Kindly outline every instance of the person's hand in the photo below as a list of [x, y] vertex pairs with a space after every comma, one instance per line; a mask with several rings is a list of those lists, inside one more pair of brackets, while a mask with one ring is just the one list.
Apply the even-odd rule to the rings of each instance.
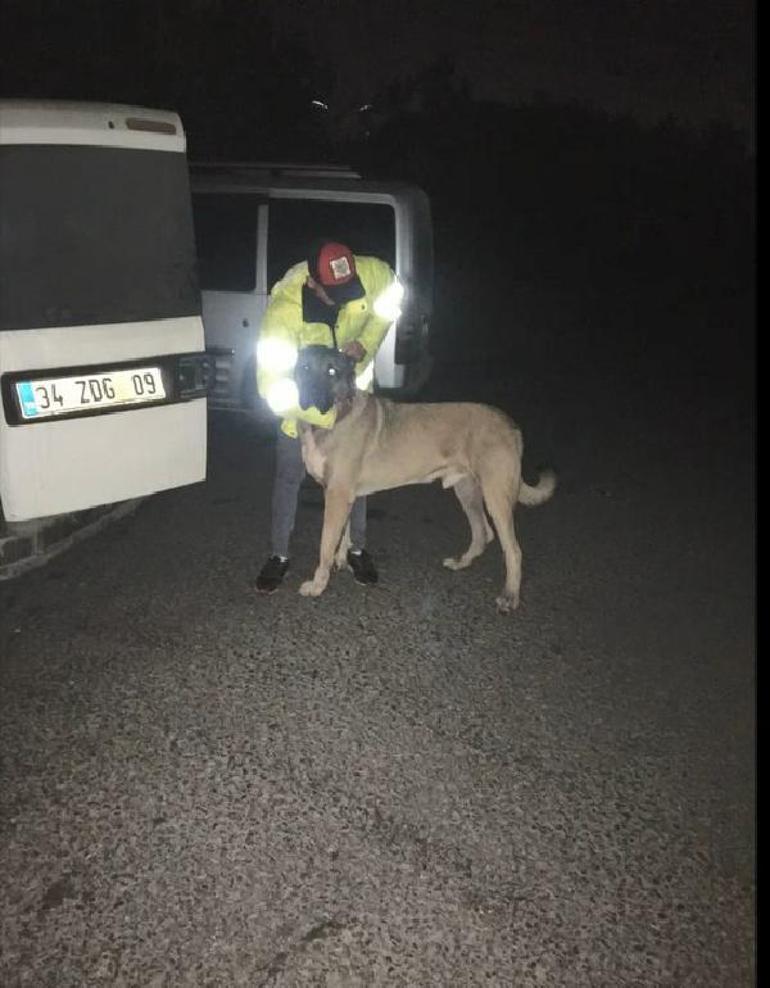
[[365, 357], [367, 352], [359, 341], [350, 341], [341, 348], [342, 352], [353, 359], [356, 363], [360, 363]]

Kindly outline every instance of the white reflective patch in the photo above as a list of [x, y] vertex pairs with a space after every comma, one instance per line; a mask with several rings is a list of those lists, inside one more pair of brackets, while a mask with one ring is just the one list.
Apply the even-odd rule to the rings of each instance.
[[335, 281], [347, 278], [352, 274], [349, 262], [346, 256], [330, 259], [330, 265]]
[[404, 288], [396, 278], [389, 287], [375, 300], [373, 308], [376, 315], [382, 318], [392, 322], [399, 318], [401, 314], [401, 304], [404, 294]]
[[283, 374], [293, 370], [297, 359], [297, 347], [285, 339], [267, 337], [258, 341], [256, 350], [258, 362], [263, 369], [275, 374]]
[[358, 390], [366, 391], [373, 382], [374, 374], [374, 363], [372, 360], [356, 379], [356, 386]]
[[273, 412], [278, 415], [283, 415], [298, 405], [298, 390], [296, 384], [288, 378], [285, 378], [274, 382], [268, 388], [265, 397], [265, 399]]

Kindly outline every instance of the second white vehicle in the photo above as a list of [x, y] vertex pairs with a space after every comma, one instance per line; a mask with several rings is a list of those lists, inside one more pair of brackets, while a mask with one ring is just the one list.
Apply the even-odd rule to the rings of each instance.
[[304, 259], [308, 241], [325, 235], [349, 244], [356, 254], [379, 256], [393, 267], [405, 291], [400, 316], [391, 328], [374, 362], [376, 390], [401, 397], [417, 393], [431, 371], [428, 343], [433, 291], [433, 244], [429, 202], [423, 190], [409, 183], [365, 180], [348, 168], [329, 166], [278, 165], [259, 163], [192, 164], [191, 168], [193, 204], [207, 352], [214, 359], [215, 371], [209, 398], [209, 407], [269, 415], [256, 394], [257, 334], [271, 288], [291, 266]]

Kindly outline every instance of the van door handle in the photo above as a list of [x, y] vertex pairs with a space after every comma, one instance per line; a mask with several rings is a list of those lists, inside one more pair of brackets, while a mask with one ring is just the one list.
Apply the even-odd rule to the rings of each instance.
[[242, 321], [242, 325], [244, 328], [248, 328], [250, 324], [249, 320], [245, 317]]

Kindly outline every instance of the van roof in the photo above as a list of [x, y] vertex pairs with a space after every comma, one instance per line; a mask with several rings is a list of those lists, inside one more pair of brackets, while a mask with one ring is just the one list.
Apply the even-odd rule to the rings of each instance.
[[230, 192], [237, 193], [254, 192], [275, 197], [290, 197], [295, 195], [322, 198], [329, 197], [352, 200], [363, 197], [367, 199], [386, 201], [404, 200], [413, 197], [424, 197], [424, 193], [416, 185], [402, 180], [368, 179], [345, 164], [328, 164], [265, 162], [190, 162], [193, 190], [200, 192]]
[[172, 111], [120, 104], [50, 100], [16, 99], [0, 99], [0, 145], [70, 145], [116, 147], [184, 152], [186, 145], [184, 130], [179, 115]]
[[278, 178], [300, 177], [361, 179], [361, 175], [346, 164], [326, 163], [307, 163], [256, 161], [193, 161], [190, 168], [209, 174], [246, 175], [255, 178], [259, 177]]

